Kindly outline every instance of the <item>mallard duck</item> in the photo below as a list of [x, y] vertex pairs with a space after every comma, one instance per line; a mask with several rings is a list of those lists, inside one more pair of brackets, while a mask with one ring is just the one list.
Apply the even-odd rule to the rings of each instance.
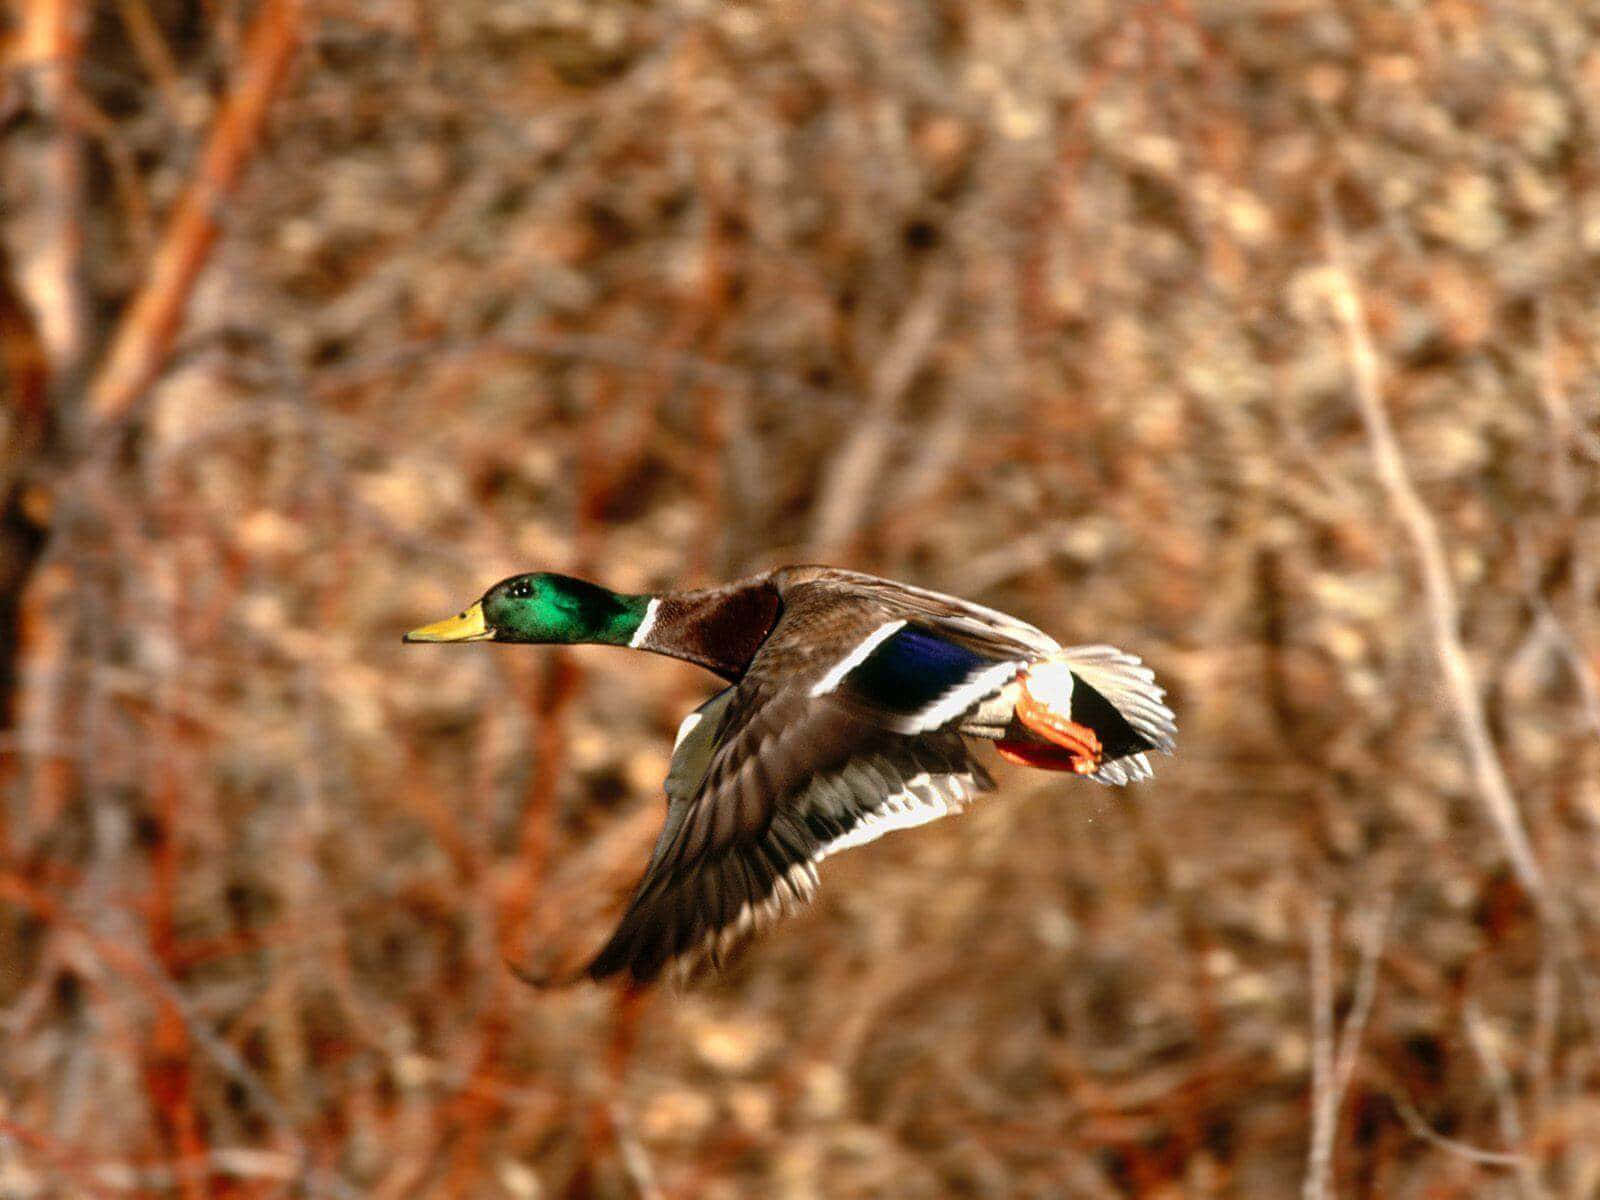
[[618, 928], [584, 971], [595, 981], [625, 972], [642, 985], [673, 965], [717, 964], [742, 937], [808, 902], [818, 885], [817, 864], [834, 853], [960, 810], [995, 784], [971, 754], [967, 738], [990, 740], [1006, 760], [1119, 785], [1150, 776], [1149, 751], [1173, 752], [1176, 724], [1151, 671], [1133, 656], [1104, 644], [1064, 648], [1039, 629], [1004, 613], [947, 595], [856, 572], [818, 566], [787, 566], [719, 587], [657, 595], [619, 594], [590, 582], [551, 573], [521, 574], [497, 583], [462, 613], [405, 634], [407, 642], [601, 643], [687, 659], [730, 683], [682, 720], [665, 782], [668, 811], [653, 854]]

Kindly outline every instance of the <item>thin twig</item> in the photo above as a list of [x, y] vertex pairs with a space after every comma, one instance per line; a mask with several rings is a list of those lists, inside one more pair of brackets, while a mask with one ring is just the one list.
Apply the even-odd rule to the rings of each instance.
[[1590, 722], [1600, 736], [1600, 675], [1587, 653], [1593, 622], [1589, 598], [1594, 594], [1595, 572], [1587, 540], [1581, 534], [1581, 501], [1570, 459], [1578, 439], [1578, 426], [1569, 403], [1558, 366], [1554, 326], [1549, 300], [1541, 300], [1536, 310], [1539, 351], [1539, 395], [1552, 429], [1552, 486], [1559, 509], [1569, 531], [1571, 563], [1570, 579], [1575, 627], [1570, 633], [1559, 621], [1535, 585], [1530, 591], [1557, 633], [1557, 644], [1575, 677]]
[[[1496, 1112], [1502, 1138], [1508, 1146], [1515, 1147], [1523, 1142], [1523, 1132], [1509, 1072], [1499, 1053], [1494, 1032], [1475, 1001], [1469, 999], [1464, 1007], [1463, 1016], [1470, 1042], [1483, 1068], [1496, 1102]], [[1516, 1164], [1520, 1192], [1528, 1198], [1542, 1195], [1531, 1161], [1524, 1155]]]
[[1322, 1200], [1326, 1195], [1337, 1115], [1334, 1081], [1331, 940], [1332, 905], [1323, 899], [1318, 902], [1309, 924], [1310, 978], [1312, 1034], [1311, 1062], [1312, 1078], [1312, 1126], [1307, 1173], [1303, 1190], [1304, 1200]]
[[1537, 590], [1536, 583], [1526, 589], [1527, 600], [1536, 617], [1534, 634], [1565, 663], [1575, 682], [1584, 716], [1596, 736], [1600, 739], [1600, 673], [1585, 656], [1575, 637], [1567, 630], [1548, 602]]
[[133, 49], [154, 85], [170, 119], [181, 126], [183, 115], [182, 90], [180, 76], [172, 54], [146, 0], [117, 0], [118, 13]]
[[1544, 915], [1553, 914], [1553, 902], [1522, 823], [1522, 818], [1491, 737], [1478, 688], [1459, 635], [1459, 606], [1438, 527], [1412, 483], [1382, 400], [1378, 358], [1371, 339], [1344, 237], [1331, 199], [1325, 190], [1322, 199], [1323, 223], [1333, 281], [1330, 297], [1335, 316], [1344, 332], [1356, 398], [1373, 454], [1378, 477], [1418, 559], [1436, 654], [1453, 703], [1460, 732], [1467, 745], [1479, 797], [1519, 881]]
[[1489, 1151], [1439, 1133], [1430, 1126], [1409, 1098], [1397, 1087], [1391, 1087], [1385, 1091], [1403, 1122], [1414, 1135], [1449, 1152], [1475, 1162], [1493, 1166], [1520, 1167], [1527, 1162], [1526, 1155]]
[[1307, 1200], [1319, 1200], [1329, 1194], [1329, 1180], [1341, 1104], [1355, 1070], [1362, 1038], [1376, 992], [1377, 969], [1382, 953], [1391, 895], [1386, 889], [1361, 916], [1359, 938], [1361, 957], [1352, 1003], [1340, 1030], [1336, 1045], [1333, 1038], [1331, 946], [1331, 906], [1323, 901], [1310, 925], [1313, 1040], [1312, 1063], [1313, 1074], [1312, 1129], [1304, 1194]]
[[300, 35], [300, 0], [264, 0], [256, 13], [243, 49], [238, 82], [220, 109], [194, 175], [189, 180], [151, 262], [144, 283], [120, 321], [106, 357], [89, 388], [87, 407], [91, 425], [101, 429], [123, 418], [159, 371], [178, 329], [191, 292], [220, 229], [219, 216], [258, 143], [269, 107], [286, 75]]
[[1542, 948], [1538, 973], [1535, 982], [1535, 1022], [1529, 1048], [1530, 1104], [1532, 1123], [1536, 1129], [1547, 1112], [1550, 1098], [1552, 1067], [1555, 1057], [1556, 1039], [1560, 1013], [1560, 976], [1557, 949], [1547, 942]]
[[147, 191], [139, 170], [135, 151], [119, 126], [84, 95], [78, 94], [73, 97], [73, 119], [86, 137], [98, 145], [109, 169], [113, 190], [125, 215], [125, 224], [134, 262], [142, 267], [148, 259], [155, 242], [155, 226]]
[[626, 1074], [635, 1050], [642, 1018], [651, 998], [648, 991], [630, 983], [619, 989], [614, 999], [612, 1027], [606, 1053], [607, 1094], [598, 1101], [591, 1115], [590, 1152], [591, 1161], [598, 1159], [606, 1141], [614, 1142], [625, 1170], [641, 1200], [659, 1200], [662, 1194], [651, 1161], [632, 1127], [625, 1099]]
[[1361, 1040], [1376, 992], [1377, 969], [1382, 955], [1392, 894], [1385, 889], [1361, 915], [1359, 937], [1361, 957], [1351, 1008], [1341, 1028], [1334, 1072], [1334, 1103], [1337, 1108], [1347, 1090], [1358, 1058]]
[[809, 555], [820, 562], [845, 547], [859, 525], [889, 449], [900, 400], [925, 363], [943, 324], [952, 287], [948, 278], [941, 274], [933, 277], [908, 307], [872, 374], [870, 396], [860, 426], [832, 462], [816, 507], [808, 544]]

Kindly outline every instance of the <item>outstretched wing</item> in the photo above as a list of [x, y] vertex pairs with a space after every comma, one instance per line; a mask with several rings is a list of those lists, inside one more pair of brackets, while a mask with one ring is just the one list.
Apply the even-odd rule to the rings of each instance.
[[910, 737], [884, 728], [842, 704], [813, 698], [803, 682], [766, 683], [747, 680], [719, 694], [684, 722], [668, 776], [668, 817], [647, 869], [614, 935], [586, 969], [595, 980], [627, 971], [637, 982], [649, 981], [672, 963], [721, 958], [741, 937], [809, 901], [817, 885], [816, 864], [834, 852], [873, 840], [889, 830], [922, 824], [959, 809], [994, 786], [986, 771], [968, 758], [962, 739], [953, 732]]
[[[810, 688], [814, 697], [828, 696], [882, 726], [906, 734], [952, 729], [973, 737], [999, 738], [1010, 735], [1017, 691], [1009, 685], [1037, 668], [1037, 658], [1006, 638], [975, 639], [947, 622], [916, 622], [897, 617], [876, 626]], [[1072, 682], [1061, 697], [1062, 715], [1092, 731], [1101, 744], [1105, 762], [1089, 776], [1099, 782], [1120, 785], [1152, 775], [1147, 751], [1173, 752], [1176, 730], [1174, 717], [1151, 670], [1136, 657], [1104, 644], [1058, 649], [1044, 661], [1067, 668]]]

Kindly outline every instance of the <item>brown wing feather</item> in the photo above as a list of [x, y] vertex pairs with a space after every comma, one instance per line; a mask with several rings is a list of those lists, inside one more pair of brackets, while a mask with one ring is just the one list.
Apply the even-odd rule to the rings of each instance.
[[674, 961], [719, 958], [738, 938], [808, 901], [816, 885], [815, 863], [836, 849], [870, 839], [887, 829], [925, 821], [961, 807], [992, 784], [984, 770], [969, 760], [960, 738], [953, 734], [911, 738], [889, 733], [837, 705], [811, 700], [802, 689], [747, 681], [735, 688], [715, 736], [722, 738], [694, 795], [671, 798], [668, 818], [651, 863], [615, 933], [586, 970], [595, 979], [627, 971], [639, 983], [652, 979]]
[[[820, 566], [792, 566], [772, 571], [768, 577], [790, 605], [794, 596], [813, 591], [823, 608], [837, 608], [841, 605], [869, 605], [885, 619], [905, 618], [926, 623], [953, 639], [996, 658], [1047, 655], [1059, 649], [1059, 644], [1040, 629], [1009, 614], [954, 596], [859, 572]], [[787, 624], [787, 619], [779, 625], [780, 633]]]

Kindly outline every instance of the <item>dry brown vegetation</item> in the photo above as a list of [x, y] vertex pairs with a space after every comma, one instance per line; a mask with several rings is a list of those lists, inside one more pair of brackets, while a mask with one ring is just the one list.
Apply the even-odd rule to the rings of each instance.
[[[1590, 3], [949, 0], [383, 3], [347, 0], [15, 0], [0, 49], [0, 443], [0, 691], [0, 1196], [163, 1196], [1570, 1196], [1600, 1193], [1600, 151], [1600, 6]], [[817, 909], [768, 935], [711, 986], [628, 1005], [600, 988], [536, 992], [504, 967], [594, 949], [653, 836], [673, 726], [711, 683], [689, 667], [604, 649], [401, 647], [397, 636], [517, 568], [569, 569], [629, 590], [693, 584], [805, 559], [872, 569], [1011, 609], [1068, 640], [1114, 640], [1157, 666], [1181, 720], [1181, 754], [1127, 792], [1018, 770], [976, 811], [829, 862]]]

